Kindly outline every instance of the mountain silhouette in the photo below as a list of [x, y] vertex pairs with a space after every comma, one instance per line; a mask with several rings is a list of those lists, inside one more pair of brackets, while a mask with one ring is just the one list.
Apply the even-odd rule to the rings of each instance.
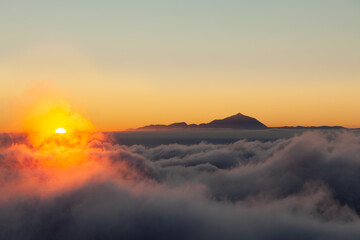
[[210, 122], [209, 123], [193, 124], [188, 125], [187, 123], [183, 122], [174, 123], [167, 125], [150, 125], [138, 128], [137, 130], [163, 130], [180, 129], [203, 128], [216, 128], [221, 129], [219, 128], [242, 129], [265, 129], [268, 127], [256, 119], [239, 113], [238, 114], [222, 119], [217, 119]]

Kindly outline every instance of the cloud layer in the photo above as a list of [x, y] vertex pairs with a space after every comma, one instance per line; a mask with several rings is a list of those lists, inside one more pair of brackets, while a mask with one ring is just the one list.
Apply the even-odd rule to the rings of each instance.
[[141, 145], [125, 146], [116, 144], [109, 139], [94, 139], [86, 147], [67, 149], [56, 153], [42, 152], [23, 141], [8, 135], [0, 135], [0, 239], [202, 239], [360, 239], [360, 135], [345, 131], [329, 132], [308, 132], [289, 139], [263, 142], [242, 140], [229, 144], [215, 144], [203, 143], [192, 145], [173, 144], [148, 147]]

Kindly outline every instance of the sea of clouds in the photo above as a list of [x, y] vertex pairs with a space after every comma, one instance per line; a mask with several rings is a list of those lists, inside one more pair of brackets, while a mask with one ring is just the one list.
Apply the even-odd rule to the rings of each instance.
[[[58, 153], [61, 157], [42, 153], [22, 139], [14, 136], [3, 134], [0, 139], [0, 239], [202, 239], [360, 239], [360, 134], [347, 131], [311, 131], [290, 138], [270, 141], [253, 141], [243, 140], [226, 144], [214, 144], [203, 142], [191, 145], [170, 144], [151, 147], [140, 145], [117, 145], [109, 133], [105, 139], [94, 139], [87, 146]], [[61, 167], [51, 161], [81, 158], [83, 160]]]

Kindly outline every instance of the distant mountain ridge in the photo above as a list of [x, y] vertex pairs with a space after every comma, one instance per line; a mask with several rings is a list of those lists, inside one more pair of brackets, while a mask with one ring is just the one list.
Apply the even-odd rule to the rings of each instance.
[[208, 123], [194, 124], [188, 124], [184, 122], [173, 123], [168, 125], [150, 125], [138, 128], [137, 130], [161, 130], [182, 129], [186, 129], [197, 128], [195, 129], [204, 128], [214, 128], [218, 129], [222, 128], [239, 129], [265, 129], [268, 127], [256, 119], [239, 113], [232, 116], [222, 119], [217, 119], [212, 121]]
[[293, 129], [300, 130], [305, 129], [326, 130], [332, 130], [343, 129], [347, 129], [347, 128], [340, 126], [286, 126], [282, 127], [274, 127], [274, 129]]

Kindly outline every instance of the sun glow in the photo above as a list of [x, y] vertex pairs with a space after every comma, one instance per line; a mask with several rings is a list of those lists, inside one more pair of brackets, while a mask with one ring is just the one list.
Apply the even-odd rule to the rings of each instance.
[[59, 99], [55, 101], [51, 99], [44, 99], [44, 101], [37, 102], [29, 108], [28, 113], [24, 119], [24, 131], [26, 134], [26, 141], [30, 148], [36, 156], [36, 166], [42, 171], [62, 175], [68, 175], [69, 171], [76, 169], [80, 172], [84, 171], [85, 176], [88, 170], [84, 169], [93, 164], [88, 154], [93, 150], [91, 143], [101, 140], [103, 137], [102, 133], [97, 132], [93, 124], [87, 119], [70, 107], [70, 104], [63, 100]]
[[63, 128], [57, 128], [55, 131], [55, 133], [57, 133], [61, 134], [66, 133], [66, 130]]
[[87, 146], [95, 133], [95, 128], [90, 121], [82, 116], [71, 108], [69, 104], [64, 100], [58, 99], [55, 101], [45, 99], [37, 103], [29, 109], [29, 113], [25, 119], [24, 129], [32, 146], [40, 150], [51, 151], [58, 149], [69, 149]]

